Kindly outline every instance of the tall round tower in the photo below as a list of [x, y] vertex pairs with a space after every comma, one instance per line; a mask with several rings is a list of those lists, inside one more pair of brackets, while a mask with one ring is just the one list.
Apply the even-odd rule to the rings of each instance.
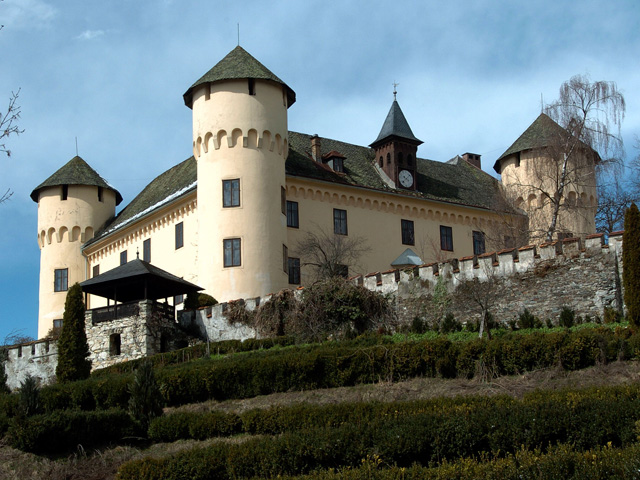
[[197, 165], [198, 245], [198, 284], [220, 301], [259, 296], [287, 287], [286, 258], [285, 162], [288, 152], [287, 108], [295, 102], [295, 92], [242, 48], [238, 46], [195, 83], [184, 95], [185, 104], [193, 110], [193, 147]]
[[115, 208], [122, 200], [120, 193], [112, 187], [80, 157], [76, 156], [32, 191], [31, 198], [38, 203], [38, 242], [41, 251], [40, 264], [38, 338], [44, 337], [52, 327], [61, 325], [67, 290], [71, 285], [89, 278], [86, 261], [82, 253], [82, 245], [86, 242], [111, 218], [115, 215]]
[[[554, 233], [553, 240], [569, 237], [584, 237], [595, 232], [595, 216], [597, 205], [597, 196], [595, 166], [600, 160], [599, 155], [589, 146], [570, 137], [569, 133], [543, 112], [516, 141], [495, 161], [494, 170], [501, 175], [503, 185], [516, 206], [527, 212], [529, 219], [529, 243], [539, 243], [545, 241], [547, 232], [552, 221], [553, 207], [550, 197], [563, 185], [563, 190]], [[567, 150], [568, 140], [573, 140], [575, 147]], [[563, 160], [567, 152], [571, 152], [565, 167]]]

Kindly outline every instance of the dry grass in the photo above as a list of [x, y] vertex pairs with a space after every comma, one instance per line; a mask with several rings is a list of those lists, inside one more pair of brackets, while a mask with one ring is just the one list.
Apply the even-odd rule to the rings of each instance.
[[[558, 368], [546, 369], [515, 376], [492, 378], [489, 371], [473, 380], [457, 379], [450, 380], [426, 378], [394, 383], [383, 382], [371, 385], [276, 394], [248, 399], [219, 402], [212, 401], [169, 409], [164, 411], [204, 411], [217, 410], [240, 413], [255, 408], [265, 408], [276, 405], [285, 406], [301, 402], [322, 405], [344, 402], [371, 401], [387, 402], [416, 400], [440, 397], [452, 397], [462, 395], [486, 395], [507, 394], [518, 398], [537, 389], [552, 390], [598, 386], [613, 386], [640, 381], [640, 362], [631, 361], [611, 363], [573, 372], [567, 372]], [[168, 444], [156, 444], [144, 450], [128, 447], [116, 447], [90, 453], [82, 451], [63, 459], [50, 459], [22, 452], [0, 444], [0, 479], [15, 480], [38, 478], [53, 480], [113, 480], [119, 466], [129, 460], [146, 457], [162, 457], [177, 452], [218, 442], [244, 442], [249, 436], [239, 436], [227, 439], [212, 439], [204, 441], [184, 440]]]

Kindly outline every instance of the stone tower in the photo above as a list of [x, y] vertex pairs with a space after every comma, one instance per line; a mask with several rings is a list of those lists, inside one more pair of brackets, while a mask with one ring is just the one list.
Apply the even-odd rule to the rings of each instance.
[[197, 198], [199, 224], [198, 229], [198, 284], [220, 301], [252, 297], [278, 291], [288, 285], [286, 266], [287, 241], [285, 199], [285, 161], [288, 154], [288, 133], [287, 110], [295, 101], [295, 92], [242, 48], [238, 46], [189, 88], [184, 95], [185, 104], [193, 111], [193, 149], [197, 164], [198, 189]]
[[571, 151], [566, 168], [566, 180], [553, 240], [571, 237], [584, 237], [595, 232], [595, 214], [597, 206], [597, 198], [595, 166], [600, 160], [599, 155], [590, 147], [579, 141], [543, 112], [508, 149], [495, 161], [494, 170], [500, 175], [507, 194], [514, 206], [525, 211], [529, 218], [529, 243], [542, 243], [552, 218], [552, 205], [547, 195], [557, 191], [562, 175], [563, 158], [567, 151]]
[[40, 264], [38, 338], [44, 337], [54, 325], [61, 326], [67, 290], [73, 284], [90, 278], [94, 272], [87, 272], [87, 262], [81, 251], [81, 246], [86, 242], [110, 219], [115, 215], [115, 208], [122, 200], [120, 193], [112, 187], [80, 157], [76, 156], [33, 190], [30, 196], [38, 205], [38, 243], [41, 251]]

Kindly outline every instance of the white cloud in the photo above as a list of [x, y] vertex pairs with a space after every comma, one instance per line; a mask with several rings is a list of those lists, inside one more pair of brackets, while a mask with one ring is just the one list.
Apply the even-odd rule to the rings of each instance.
[[51, 5], [41, 0], [5, 0], [3, 5], [2, 24], [13, 28], [36, 27], [42, 27], [47, 25], [57, 15], [57, 9]]
[[105, 34], [105, 30], [86, 30], [76, 37], [75, 38], [79, 40], [91, 40], [97, 37], [101, 36]]

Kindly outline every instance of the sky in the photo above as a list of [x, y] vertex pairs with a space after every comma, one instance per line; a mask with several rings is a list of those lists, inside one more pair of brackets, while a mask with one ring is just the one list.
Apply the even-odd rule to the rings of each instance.
[[6, 109], [11, 92], [19, 91], [21, 135], [8, 138], [11, 157], [0, 157], [0, 194], [10, 188], [14, 195], [0, 207], [0, 345], [9, 333], [37, 336], [39, 253], [37, 242], [37, 205], [28, 197], [32, 190], [76, 154], [76, 137], [79, 155], [124, 195], [123, 208], [154, 177], [192, 155], [191, 112], [184, 104], [181, 94], [239, 43], [297, 93], [297, 101], [289, 110], [289, 129], [364, 146], [375, 140], [393, 100], [393, 84], [397, 82], [397, 99], [415, 135], [423, 141], [417, 156], [443, 162], [463, 152], [481, 153], [483, 169], [491, 173], [493, 163], [539, 115], [542, 104], [556, 100], [560, 85], [576, 74], [588, 74], [592, 80], [615, 81], [627, 100], [627, 114], [621, 131], [628, 159], [638, 155], [634, 139], [640, 135], [640, 4], [637, 0], [527, 1], [348, 0], [344, 1], [150, 0], [0, 0], [0, 53], [0, 109]]

